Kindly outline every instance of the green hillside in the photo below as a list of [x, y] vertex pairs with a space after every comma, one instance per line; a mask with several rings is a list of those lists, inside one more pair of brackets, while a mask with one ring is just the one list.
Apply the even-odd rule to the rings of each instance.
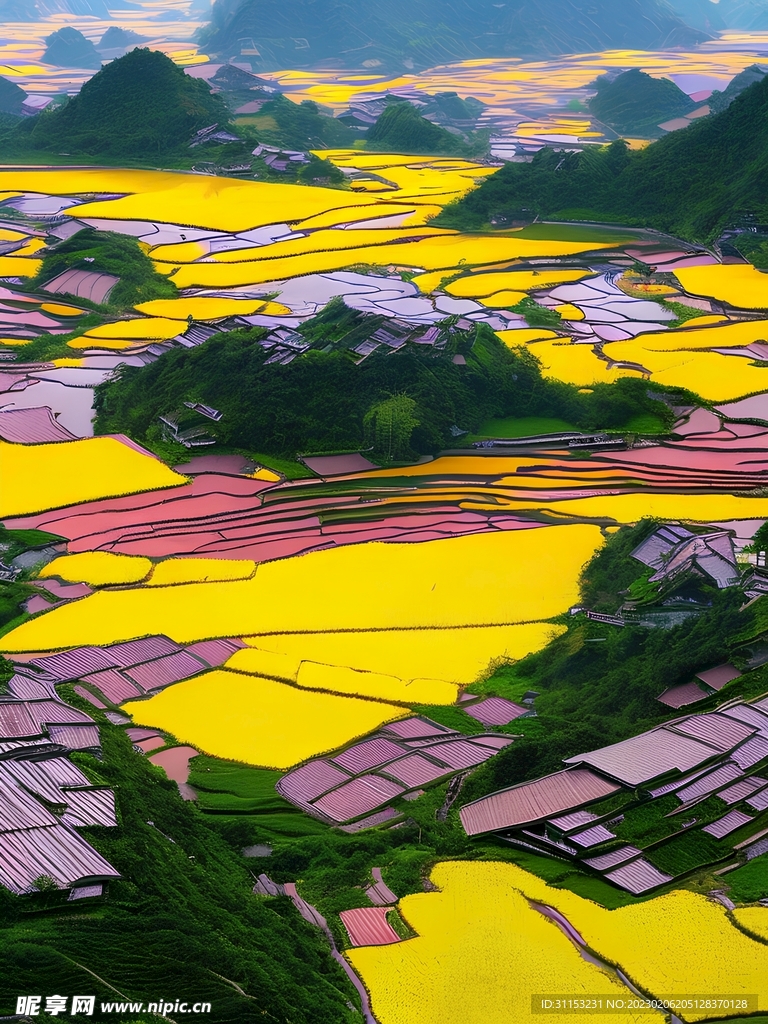
[[610, 81], [605, 75], [597, 79], [597, 93], [588, 103], [590, 112], [605, 124], [625, 135], [657, 136], [661, 134], [658, 124], [686, 114], [696, 106], [684, 92], [669, 79], [652, 77], [639, 69], [633, 68]]
[[[89, 776], [114, 787], [120, 824], [115, 828], [90, 827], [82, 835], [120, 871], [122, 879], [110, 884], [107, 901], [82, 901], [74, 908], [58, 893], [36, 898], [17, 898], [0, 887], [0, 951], [5, 969], [0, 973], [0, 1013], [12, 1015], [18, 993], [46, 989], [51, 992], [96, 994], [98, 1003], [123, 996], [141, 1003], [159, 999], [171, 986], [174, 998], [210, 1001], [213, 1010], [206, 1019], [217, 1024], [246, 1024], [263, 1020], [285, 1024], [351, 1024], [362, 1019], [352, 1008], [357, 997], [320, 932], [303, 922], [287, 899], [265, 901], [252, 894], [253, 878], [243, 857], [225, 842], [219, 830], [179, 796], [176, 785], [144, 758], [136, 755], [124, 731], [101, 719], [103, 761], [82, 753], [72, 757]], [[103, 1015], [97, 1009], [94, 1021], [149, 1022], [146, 1014]]]
[[254, 133], [258, 142], [298, 150], [351, 147], [355, 139], [355, 134], [348, 126], [338, 119], [322, 114], [317, 104], [308, 100], [296, 104], [280, 95], [263, 105], [256, 115], [238, 118], [236, 124]]
[[432, 154], [453, 155], [467, 153], [470, 148], [461, 137], [422, 117], [414, 107], [406, 101], [395, 101], [387, 106], [366, 136], [367, 148], [388, 152], [399, 152], [409, 154]]
[[134, 49], [123, 57], [108, 64], [82, 87], [80, 93], [60, 109], [22, 123], [10, 143], [34, 149], [111, 158], [128, 157], [149, 162], [186, 146], [196, 130], [215, 122], [226, 123], [229, 116], [221, 100], [213, 95], [205, 82], [188, 76], [164, 54], [146, 49]]
[[4, 77], [0, 77], [0, 112], [11, 114], [20, 115], [22, 105], [27, 96], [26, 92], [15, 83]]
[[599, 149], [565, 154], [547, 148], [538, 153], [531, 164], [507, 164], [475, 190], [437, 216], [437, 224], [471, 230], [505, 218], [513, 219], [523, 210], [526, 216], [571, 220], [605, 220], [660, 229], [690, 239], [715, 238], [724, 227], [750, 212], [761, 223], [768, 223], [768, 197], [765, 186], [768, 175], [768, 77], [748, 88], [724, 112], [701, 120], [654, 143], [643, 150], [630, 152], [623, 140]]

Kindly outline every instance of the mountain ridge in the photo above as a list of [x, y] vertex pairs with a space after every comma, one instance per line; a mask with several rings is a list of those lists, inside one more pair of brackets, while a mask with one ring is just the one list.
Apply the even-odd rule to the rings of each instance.
[[320, 61], [337, 60], [340, 64], [415, 68], [486, 56], [552, 56], [564, 53], [626, 48], [647, 49], [693, 45], [709, 37], [699, 30], [688, 27], [663, 0], [626, 0], [619, 6], [608, 0], [508, 0], [500, 5], [487, 0], [459, 0], [449, 9], [435, 0], [393, 0], [388, 4], [360, 9], [343, 0], [215, 0], [210, 25], [200, 33], [201, 43], [211, 52], [222, 54], [247, 53], [257, 69], [306, 66]]

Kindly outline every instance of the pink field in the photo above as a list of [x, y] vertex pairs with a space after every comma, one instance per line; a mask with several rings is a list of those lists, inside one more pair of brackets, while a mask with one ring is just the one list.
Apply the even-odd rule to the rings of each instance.
[[77, 685], [73, 687], [75, 693], [76, 693], [81, 697], [89, 702], [96, 707], [103, 709], [108, 706], [105, 704], [83, 687]]
[[324, 477], [337, 476], [357, 473], [376, 468], [374, 464], [359, 453], [352, 454], [308, 457], [302, 460], [306, 466], [319, 476]]
[[53, 725], [49, 726], [49, 734], [52, 741], [70, 750], [82, 750], [100, 746], [100, 737], [99, 730], [97, 725], [78, 724]]
[[505, 725], [519, 717], [530, 713], [530, 709], [505, 699], [497, 697], [492, 697], [465, 708], [467, 714], [476, 719], [487, 726], [495, 725], [499, 726]]
[[426, 758], [418, 754], [411, 754], [391, 762], [383, 768], [382, 772], [398, 781], [409, 789], [424, 785], [450, 773], [451, 769]]
[[146, 754], [153, 750], [155, 750], [166, 745], [166, 741], [160, 736], [156, 736], [138, 741], [135, 744], [142, 752]]
[[153, 754], [148, 758], [151, 762], [162, 767], [171, 780], [182, 784], [187, 782], [190, 769], [189, 763], [192, 758], [198, 755], [199, 751], [189, 746], [178, 746]]
[[340, 911], [340, 917], [349, 935], [352, 946], [369, 946], [390, 944], [401, 941], [398, 935], [387, 921], [386, 917], [388, 910], [384, 907], [373, 907]]
[[385, 738], [376, 738], [359, 743], [332, 759], [335, 764], [353, 773], [362, 772], [392, 760], [402, 754], [402, 748]]
[[9, 442], [31, 444], [74, 440], [76, 436], [67, 430], [55, 419], [51, 409], [46, 407], [0, 410], [0, 438]]
[[180, 651], [161, 658], [141, 664], [125, 670], [130, 679], [144, 692], [154, 691], [187, 678], [205, 670], [209, 667], [199, 659], [189, 654], [185, 651]]
[[349, 780], [349, 775], [327, 761], [321, 759], [309, 762], [282, 777], [277, 784], [278, 791], [288, 799], [301, 804], [306, 804], [333, 788]]
[[123, 702], [143, 695], [143, 691], [116, 669], [109, 669], [83, 677], [82, 681], [95, 687], [111, 704], [119, 704]]
[[437, 737], [448, 734], [454, 733], [454, 731], [418, 717], [399, 720], [388, 724], [383, 727], [385, 731], [389, 732], [403, 739], [410, 739], [430, 737]]
[[454, 740], [441, 742], [422, 748], [424, 753], [455, 770], [467, 769], [483, 762], [493, 756], [494, 751], [489, 748], [476, 744], [469, 740]]
[[375, 775], [366, 775], [355, 779], [320, 798], [314, 803], [314, 807], [336, 822], [344, 822], [365, 814], [388, 802], [403, 792], [404, 787], [391, 781]]

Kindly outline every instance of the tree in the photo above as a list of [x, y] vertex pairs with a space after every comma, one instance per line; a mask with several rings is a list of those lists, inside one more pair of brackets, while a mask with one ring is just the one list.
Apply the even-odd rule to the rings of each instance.
[[416, 401], [404, 394], [399, 394], [390, 397], [374, 405], [364, 417], [364, 427], [367, 439], [372, 443], [375, 450], [383, 456], [387, 462], [408, 457], [410, 450], [410, 441], [413, 430], [420, 424], [414, 415], [416, 408]]

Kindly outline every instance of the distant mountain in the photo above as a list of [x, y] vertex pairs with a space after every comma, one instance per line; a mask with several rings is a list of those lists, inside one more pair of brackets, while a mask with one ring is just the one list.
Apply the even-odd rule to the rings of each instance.
[[768, 31], [768, 0], [721, 0], [719, 5], [721, 15], [726, 23], [727, 27], [747, 31]]
[[547, 148], [538, 153], [531, 164], [507, 164], [457, 204], [450, 205], [435, 221], [448, 226], [466, 229], [513, 217], [522, 209], [528, 214], [567, 220], [602, 220], [658, 228], [689, 239], [710, 239], [747, 214], [763, 225], [768, 221], [768, 75], [739, 95], [724, 112], [701, 119], [639, 151], [630, 152], [621, 140], [605, 148], [565, 154]]
[[42, 59], [44, 63], [64, 67], [101, 69], [101, 57], [93, 44], [79, 31], [71, 27], [65, 27], [48, 36], [46, 40], [47, 48]]
[[507, 0], [501, 3], [490, 0], [457, 0], [449, 5], [439, 0], [390, 0], [385, 4], [361, 4], [346, 0], [215, 0], [210, 26], [200, 35], [207, 52], [222, 55], [244, 54], [260, 70], [277, 67], [296, 67], [331, 61], [346, 66], [424, 67], [456, 60], [492, 56], [544, 56], [616, 48], [648, 49], [692, 45], [706, 38], [702, 32], [688, 27], [663, 0]]
[[588, 103], [589, 111], [602, 122], [624, 135], [638, 134], [643, 137], [660, 135], [659, 124], [690, 112], [696, 105], [674, 82], [665, 78], [655, 78], [638, 69], [632, 69], [612, 79], [602, 75], [596, 82], [598, 92]]
[[723, 15], [725, 0], [715, 3], [710, 0], [669, 0], [670, 6], [674, 11], [684, 22], [692, 27], [708, 33], [718, 32], [726, 29], [728, 25]]
[[126, 157], [149, 161], [187, 144], [193, 133], [201, 127], [228, 120], [228, 114], [221, 100], [212, 94], [204, 81], [192, 78], [161, 52], [135, 48], [123, 57], [111, 62], [84, 84], [79, 94], [62, 107], [30, 128], [27, 142], [35, 148], [112, 157]]
[[755, 63], [734, 77], [724, 91], [714, 91], [707, 102], [713, 112], [720, 112], [728, 107], [738, 95], [755, 83], [762, 80], [768, 73], [768, 68]]
[[688, 25], [706, 32], [718, 32], [727, 29], [737, 29], [745, 31], [768, 31], [768, 0], [718, 0], [717, 4], [709, 0], [669, 0], [670, 8]]
[[146, 41], [146, 39], [132, 30], [127, 30], [117, 26], [110, 26], [103, 35], [98, 45], [99, 49], [108, 49], [120, 47], [126, 48], [137, 44]]
[[26, 92], [17, 85], [6, 78], [0, 77], [0, 112], [20, 115], [22, 105], [27, 96]]

